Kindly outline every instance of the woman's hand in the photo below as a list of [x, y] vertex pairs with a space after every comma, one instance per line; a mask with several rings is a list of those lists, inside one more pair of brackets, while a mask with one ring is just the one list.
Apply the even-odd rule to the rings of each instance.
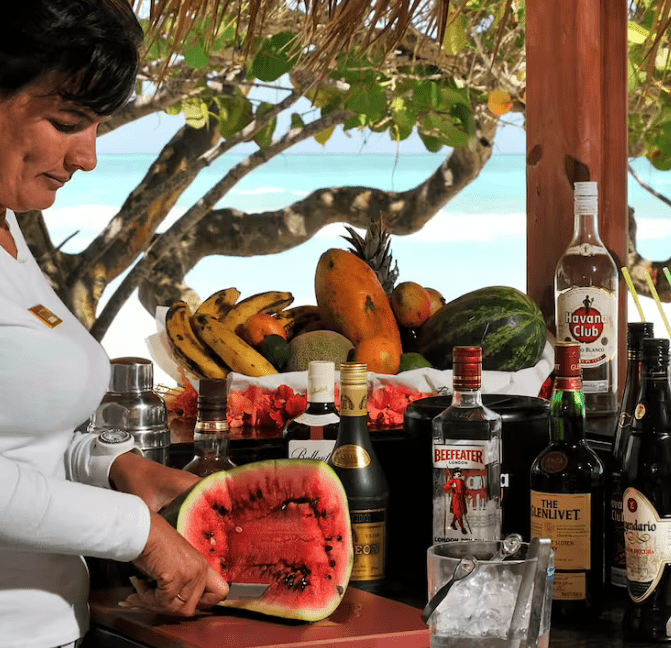
[[144, 550], [133, 562], [150, 580], [133, 579], [133, 584], [137, 591], [126, 599], [125, 603], [131, 606], [143, 608], [157, 612], [187, 616], [193, 615], [197, 609], [208, 609], [228, 596], [229, 587], [225, 580], [208, 565], [204, 557], [198, 552], [158, 514], [152, 512], [150, 534]]
[[184, 471], [166, 467], [159, 463], [147, 459], [134, 453], [126, 453], [118, 456], [111, 467], [109, 478], [113, 488], [119, 491], [134, 494], [142, 498], [151, 511], [158, 511], [168, 504], [199, 481], [199, 477]]

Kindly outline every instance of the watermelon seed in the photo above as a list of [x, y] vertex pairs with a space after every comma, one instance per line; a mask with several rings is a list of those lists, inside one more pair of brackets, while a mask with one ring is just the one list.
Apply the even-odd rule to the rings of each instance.
[[330, 545], [325, 545], [325, 551], [328, 552], [332, 551], [333, 549], [334, 548]]
[[241, 533], [243, 531], [242, 527], [238, 526], [236, 526], [235, 529], [236, 533]]
[[340, 596], [341, 594], [341, 597], [344, 593], [344, 589], [341, 585], [337, 585], [337, 590]]
[[214, 510], [222, 516], [228, 515], [229, 511], [226, 507], [222, 505], [215, 504], [212, 506], [213, 510]]
[[336, 564], [336, 561], [334, 560], [330, 560], [329, 562], [329, 566], [333, 568], [335, 568]]

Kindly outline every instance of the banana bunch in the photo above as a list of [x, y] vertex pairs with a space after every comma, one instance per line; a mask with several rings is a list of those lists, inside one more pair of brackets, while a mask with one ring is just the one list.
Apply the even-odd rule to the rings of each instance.
[[295, 335], [310, 330], [321, 329], [325, 328], [320, 316], [318, 307], [315, 305], [302, 305], [282, 310], [276, 313], [275, 318], [282, 324], [288, 340], [292, 339]]
[[293, 297], [290, 292], [268, 291], [251, 296], [238, 302], [240, 292], [233, 287], [215, 293], [202, 303], [193, 315], [186, 303], [180, 300], [170, 307], [166, 316], [166, 330], [171, 347], [178, 358], [191, 372], [200, 377], [224, 378], [231, 370], [250, 376], [256, 377], [278, 373], [272, 364], [242, 338], [241, 334], [245, 324], [250, 318], [259, 313], [279, 314], [292, 303]]

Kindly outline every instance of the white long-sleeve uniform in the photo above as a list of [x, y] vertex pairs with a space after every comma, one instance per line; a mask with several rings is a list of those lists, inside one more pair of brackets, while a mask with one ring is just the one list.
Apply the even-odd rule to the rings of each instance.
[[[17, 260], [0, 247], [0, 648], [48, 648], [70, 642], [83, 635], [88, 627], [88, 573], [82, 555], [129, 561], [137, 557], [146, 544], [150, 523], [149, 510], [139, 497], [108, 490], [108, 482], [90, 485], [70, 481], [71, 476], [84, 474], [92, 435], [74, 433], [75, 427], [85, 421], [97, 407], [108, 385], [110, 367], [106, 353], [55, 295], [28, 249], [13, 213], [7, 212], [7, 222], [18, 249]], [[37, 305], [48, 308], [44, 319], [29, 310]], [[52, 328], [50, 320], [49, 311], [62, 321]]]

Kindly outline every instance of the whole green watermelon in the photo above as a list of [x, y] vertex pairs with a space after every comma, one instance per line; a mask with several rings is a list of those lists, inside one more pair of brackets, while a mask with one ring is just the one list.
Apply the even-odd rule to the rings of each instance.
[[546, 342], [546, 326], [540, 309], [526, 294], [512, 287], [502, 286], [492, 286], [469, 292], [446, 304], [425, 323], [420, 330], [416, 348], [433, 366], [439, 369], [452, 369], [452, 351], [454, 346], [481, 346], [483, 351], [483, 370], [514, 371], [534, 366], [541, 357]]

